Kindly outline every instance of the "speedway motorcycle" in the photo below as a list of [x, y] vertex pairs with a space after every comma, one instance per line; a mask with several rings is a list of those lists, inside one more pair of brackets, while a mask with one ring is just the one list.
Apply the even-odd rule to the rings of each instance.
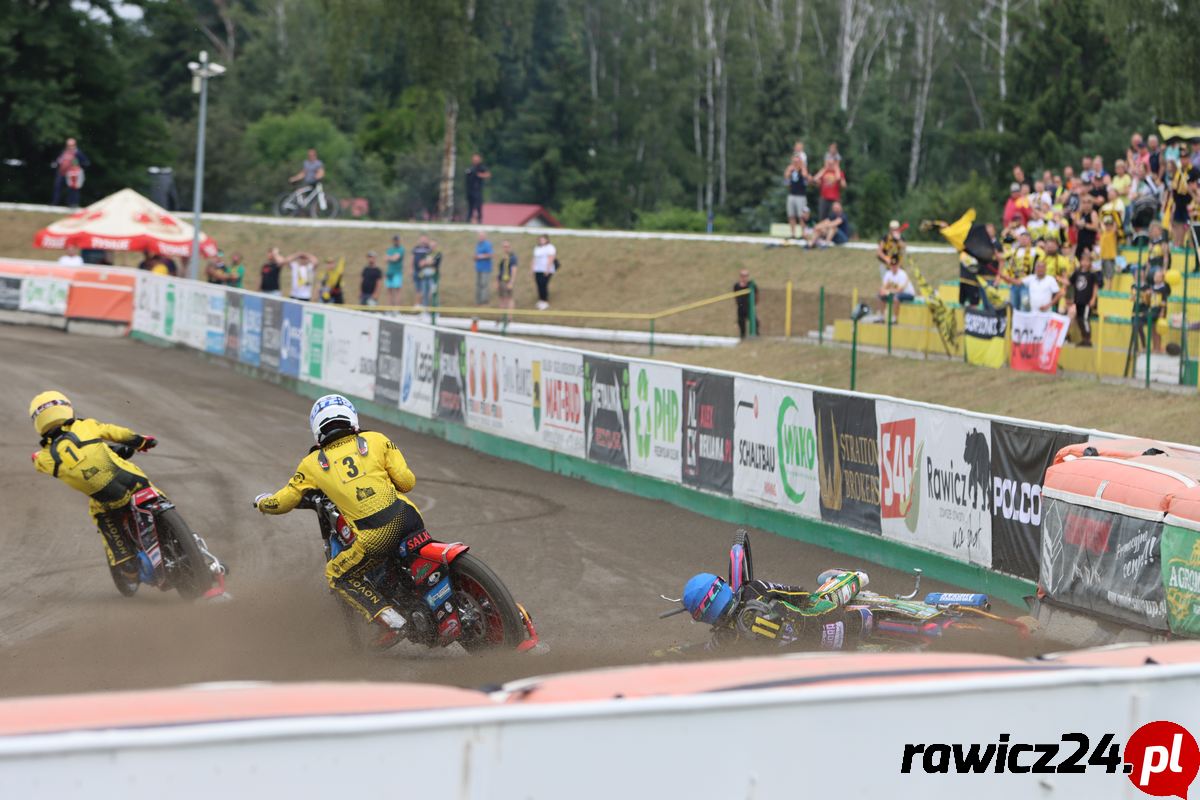
[[[118, 591], [127, 598], [136, 594], [141, 585], [149, 585], [163, 591], [175, 590], [188, 600], [228, 598], [225, 592], [226, 568], [211, 552], [203, 539], [191, 530], [171, 501], [152, 486], [136, 492], [121, 514], [120, 525], [122, 533], [135, 550], [138, 570], [135, 578], [118, 567], [109, 567], [112, 579]], [[130, 444], [108, 443], [113, 452], [125, 459], [131, 459], [135, 450]]]
[[[819, 574], [813, 598], [839, 593], [837, 599], [846, 609], [865, 608], [872, 612], [873, 626], [857, 649], [861, 651], [905, 651], [970, 647], [972, 639], [995, 641], [994, 637], [1015, 636], [1027, 640], [1036, 629], [1036, 620], [1028, 616], [1012, 619], [993, 613], [988, 595], [980, 593], [931, 592], [918, 599], [923, 571], [914, 568], [915, 586], [911, 593], [900, 596], [889, 596], [865, 590], [867, 579], [865, 573], [858, 573], [859, 581], [848, 584], [844, 578], [854, 570], [828, 569]], [[755, 578], [749, 532], [738, 530], [729, 552], [728, 583], [735, 593]], [[736, 614], [726, 624], [737, 625]], [[843, 594], [852, 586], [860, 587], [849, 594]], [[679, 613], [674, 611], [660, 616]]]
[[[477, 654], [496, 649], [512, 649], [523, 653], [534, 649], [539, 641], [531, 617], [512, 595], [494, 571], [468, 551], [469, 546], [460, 542], [446, 543], [434, 540], [426, 530], [406, 538], [386, 560], [366, 576], [412, 625], [411, 641], [433, 648], [458, 643], [469, 653]], [[334, 503], [319, 491], [308, 491], [298, 506], [316, 511], [327, 562], [352, 545], [356, 534]], [[368, 624], [339, 600], [338, 604], [355, 647], [365, 651], [368, 634]]]

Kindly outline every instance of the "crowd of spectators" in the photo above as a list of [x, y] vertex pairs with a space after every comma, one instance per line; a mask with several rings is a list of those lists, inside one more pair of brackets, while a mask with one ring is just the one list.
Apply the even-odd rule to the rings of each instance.
[[[787, 190], [786, 208], [790, 231], [790, 238], [798, 244], [810, 247], [824, 247], [843, 244], [849, 240], [852, 232], [841, 201], [847, 182], [837, 142], [831, 143], [824, 155], [821, 167], [814, 172], [810, 171], [808, 158], [803, 141], [796, 140], [792, 154], [783, 174]], [[817, 194], [817, 212], [814, 219], [807, 197], [813, 189]]]

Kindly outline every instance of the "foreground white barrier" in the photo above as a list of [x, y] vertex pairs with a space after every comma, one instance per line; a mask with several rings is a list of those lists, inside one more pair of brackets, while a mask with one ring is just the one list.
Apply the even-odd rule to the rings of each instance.
[[[501, 798], [679, 798], [902, 797], [1013, 800], [1017, 798], [1129, 798], [1142, 796], [1119, 770], [1114, 775], [1086, 758], [1107, 733], [1119, 748], [1142, 723], [1162, 718], [1200, 733], [1200, 664], [1044, 672], [902, 684], [844, 685], [741, 691], [597, 702], [472, 707], [373, 715], [262, 720], [0, 738], [0, 796], [7, 798], [279, 797], [402, 796], [491, 800]], [[1078, 747], [1062, 737], [1079, 732], [1089, 738], [1081, 773], [1012, 772], [1032, 767], [1038, 756], [1030, 749], [997, 767], [993, 757], [983, 774], [956, 774], [953, 745], [1056, 744], [1052, 767], [1060, 766]]]

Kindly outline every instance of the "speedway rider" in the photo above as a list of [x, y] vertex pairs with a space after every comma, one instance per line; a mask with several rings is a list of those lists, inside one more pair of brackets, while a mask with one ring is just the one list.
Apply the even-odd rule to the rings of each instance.
[[41, 449], [31, 454], [35, 469], [59, 479], [69, 486], [89, 496], [89, 511], [104, 541], [108, 564], [134, 583], [138, 580], [137, 551], [122, 532], [122, 512], [136, 492], [151, 487], [151, 482], [142, 470], [110, 449], [108, 442], [130, 445], [139, 451], [149, 450], [158, 443], [154, 437], [140, 435], [127, 428], [90, 419], [77, 419], [71, 401], [59, 391], [44, 391], [32, 399], [29, 411], [35, 429], [40, 436]]
[[874, 623], [870, 609], [848, 605], [859, 590], [867, 585], [868, 577], [862, 572], [836, 571], [814, 592], [803, 591], [802, 587], [752, 580], [734, 591], [722, 577], [709, 573], [700, 573], [687, 580], [681, 602], [694, 619], [714, 626], [713, 636], [704, 649], [713, 650], [746, 641], [769, 643], [782, 647], [813, 648], [824, 650], [853, 649], [870, 634]]
[[332, 393], [315, 401], [308, 420], [316, 444], [302, 460], [288, 484], [273, 494], [259, 494], [253, 505], [264, 514], [285, 514], [298, 506], [307, 491], [320, 490], [336, 505], [355, 533], [353, 543], [326, 564], [326, 577], [330, 585], [350, 606], [380, 628], [373, 647], [386, 650], [409, 635], [405, 619], [375, 588], [366, 575], [407, 539], [426, 530], [419, 509], [402, 494], [413, 489], [416, 479], [399, 450], [385, 435], [372, 431], [360, 431], [356, 409], [347, 398]]

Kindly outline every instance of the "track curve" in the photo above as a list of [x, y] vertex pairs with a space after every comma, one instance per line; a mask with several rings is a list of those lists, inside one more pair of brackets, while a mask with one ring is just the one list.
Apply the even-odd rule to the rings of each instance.
[[[250, 498], [283, 484], [307, 448], [308, 400], [185, 351], [155, 348], [128, 340], [81, 337], [36, 328], [0, 327], [0, 362], [9, 366], [0, 388], [0, 419], [8, 433], [0, 444], [0, 482], [5, 516], [0, 532], [8, 563], [0, 589], [0, 685], [5, 695], [118, 689], [226, 680], [395, 679], [477, 686], [562, 669], [644, 661], [655, 648], [705, 639], [705, 630], [678, 617], [660, 622], [656, 616], [667, 607], [658, 594], [675, 594], [688, 576], [704, 568], [721, 573], [732, 527], [661, 502], [642, 499], [484, 455], [372, 420], [363, 421], [395, 439], [419, 479], [413, 495], [436, 538], [467, 541], [532, 612], [549, 654], [474, 658], [456, 651], [407, 650], [398, 657], [366, 658], [348, 651], [336, 607], [323, 582], [320, 540], [310, 511], [265, 518], [251, 508]], [[117, 596], [104, 565], [100, 539], [91, 527], [83, 497], [31, 469], [27, 456], [37, 442], [25, 413], [30, 397], [47, 387], [66, 391], [80, 412], [159, 437], [161, 446], [138, 460], [230, 568], [231, 604], [196, 606], [144, 589], [130, 601]], [[756, 531], [754, 543], [756, 566], [764, 577], [810, 583], [821, 569], [847, 560], [834, 552]], [[909, 577], [869, 563], [873, 589], [906, 590]]]

